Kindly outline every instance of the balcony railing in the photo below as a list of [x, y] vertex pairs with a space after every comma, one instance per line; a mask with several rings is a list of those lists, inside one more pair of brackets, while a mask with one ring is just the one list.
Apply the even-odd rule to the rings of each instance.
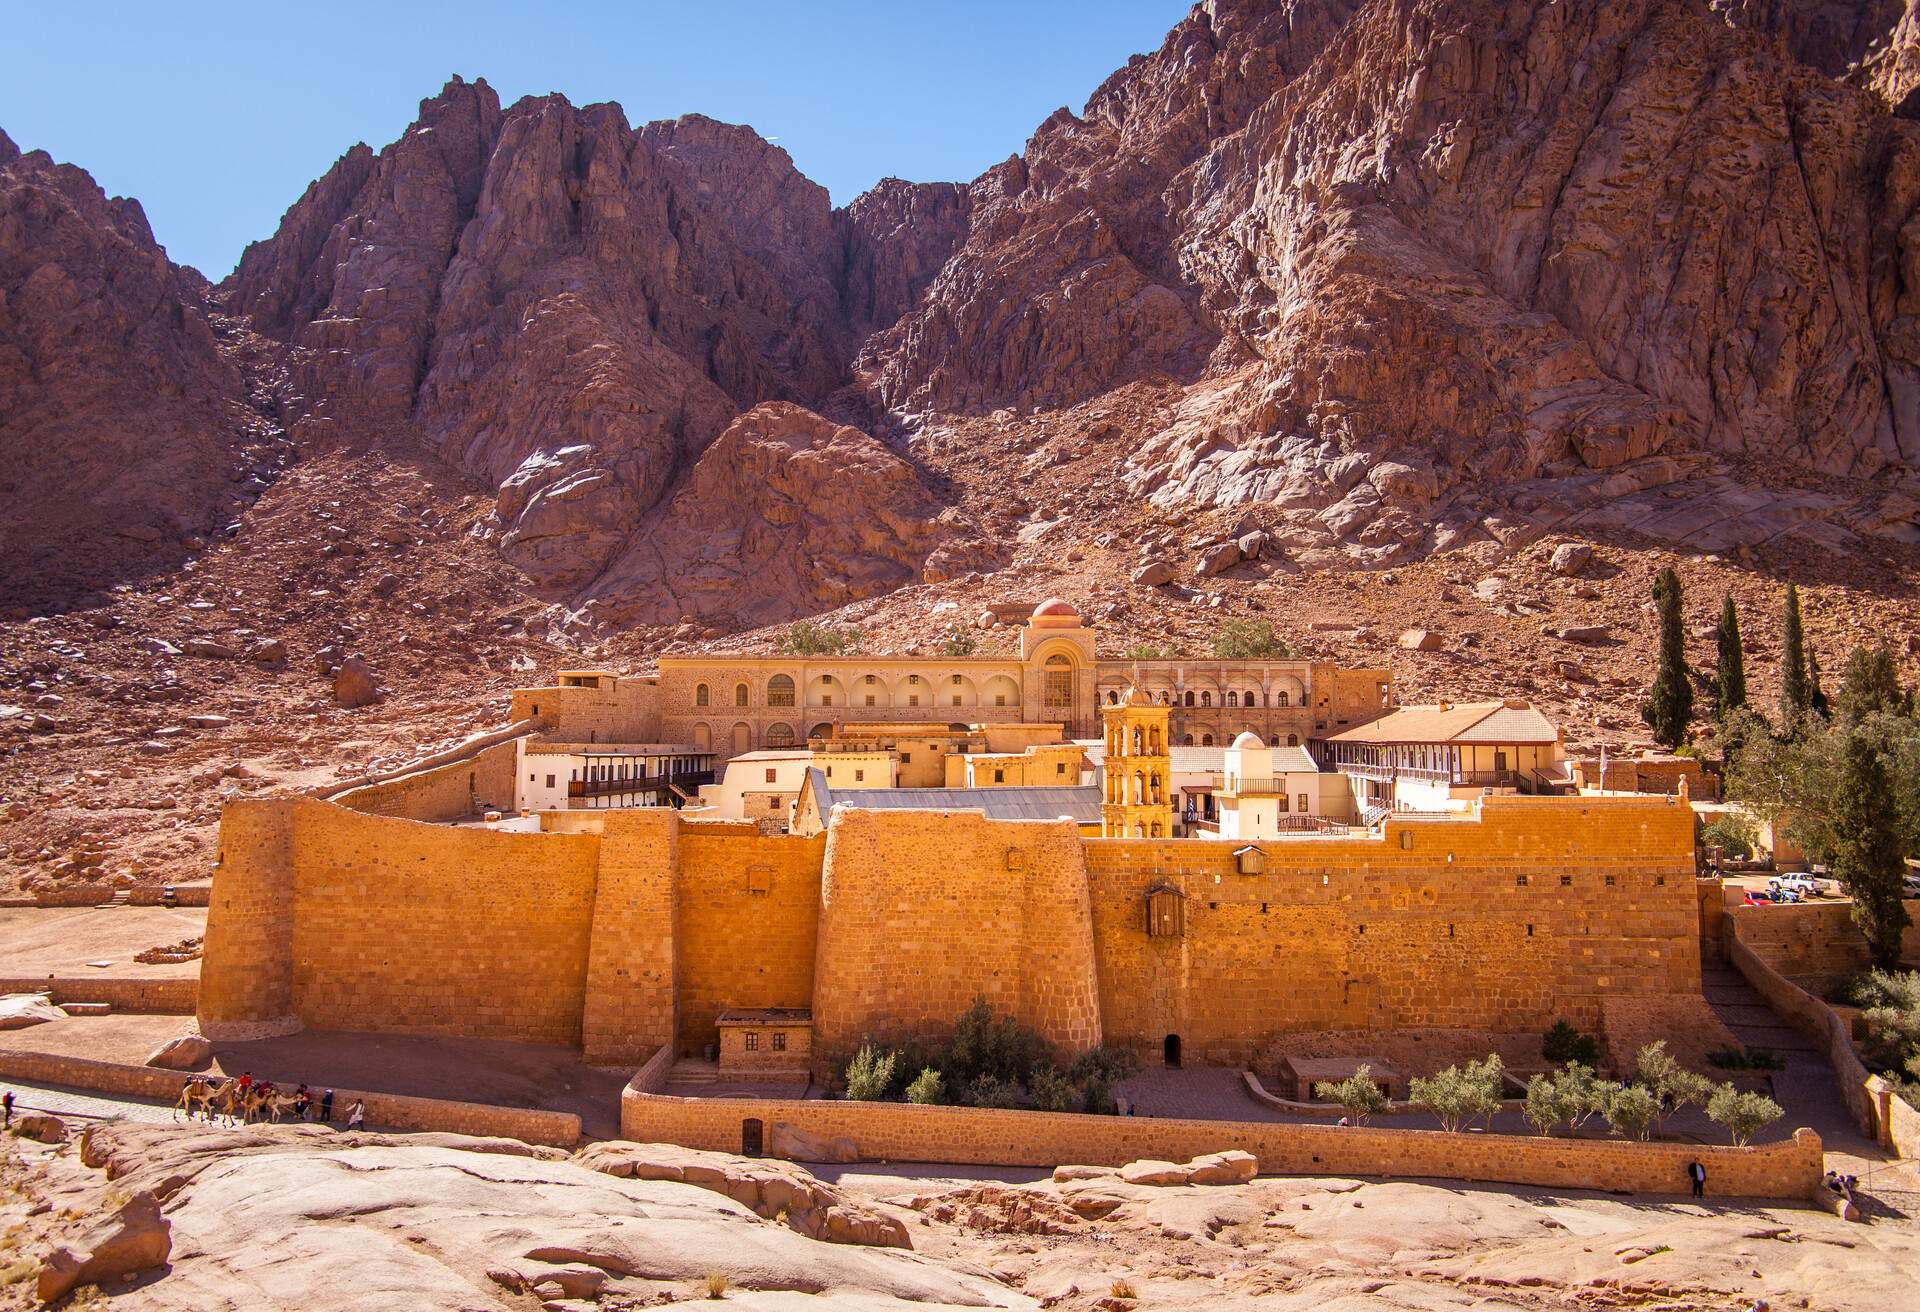
[[1287, 796], [1290, 791], [1287, 777], [1261, 776], [1230, 776], [1222, 774], [1211, 775], [1212, 791], [1217, 795], [1266, 796]]
[[682, 771], [637, 775], [600, 780], [569, 780], [568, 785], [568, 798], [595, 797], [634, 792], [657, 792], [676, 786], [685, 789], [694, 789], [715, 782], [715, 771]]

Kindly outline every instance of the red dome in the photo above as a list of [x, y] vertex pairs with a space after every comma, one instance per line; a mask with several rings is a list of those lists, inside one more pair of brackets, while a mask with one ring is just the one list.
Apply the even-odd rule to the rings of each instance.
[[1078, 611], [1069, 603], [1058, 596], [1042, 602], [1032, 613], [1035, 618], [1045, 617], [1078, 618]]

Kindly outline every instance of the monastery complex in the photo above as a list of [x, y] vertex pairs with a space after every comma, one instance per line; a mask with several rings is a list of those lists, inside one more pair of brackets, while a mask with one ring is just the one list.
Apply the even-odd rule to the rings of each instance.
[[576, 1044], [593, 1063], [640, 1063], [656, 1052], [780, 1059], [827, 1084], [862, 1037], [935, 1035], [979, 996], [1069, 1053], [1121, 1044], [1156, 1062], [1242, 1062], [1277, 1035], [1322, 1029], [1544, 1029], [1557, 1019], [1603, 1028], [1611, 1006], [1700, 992], [1693, 816], [1683, 796], [1579, 793], [1559, 758], [1557, 732], [1524, 703], [1398, 709], [1386, 673], [1305, 661], [1113, 661], [1096, 656], [1093, 630], [1057, 600], [1034, 611], [1014, 659], [664, 658], [657, 678], [564, 672], [555, 686], [514, 692], [512, 723], [441, 760], [327, 795], [234, 800], [224, 818], [198, 1006], [207, 1035], [256, 1036], [315, 1027]]

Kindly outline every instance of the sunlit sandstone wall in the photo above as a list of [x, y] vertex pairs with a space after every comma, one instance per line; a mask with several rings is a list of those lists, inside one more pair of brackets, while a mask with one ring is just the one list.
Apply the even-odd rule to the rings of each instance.
[[[1180, 1036], [1182, 1057], [1245, 1061], [1274, 1033], [1322, 1028], [1388, 1027], [1543, 1028], [1562, 1015], [1588, 1028], [1598, 1023], [1602, 995], [1697, 991], [1700, 967], [1689, 811], [1671, 800], [1488, 798], [1479, 818], [1395, 817], [1382, 837], [1288, 839], [1263, 843], [1265, 874], [1239, 875], [1231, 842], [1098, 840], [1087, 841], [1104, 1033], [1109, 1041], [1162, 1051], [1166, 1035]], [[1180, 937], [1149, 937], [1144, 930], [1147, 889], [1168, 884], [1186, 895], [1186, 933]]]
[[728, 1008], [804, 1008], [812, 1005], [824, 834], [807, 838], [759, 835], [751, 823], [684, 822], [681, 827], [676, 889], [679, 1028], [679, 1052], [695, 1056], [720, 1037], [714, 1019]]
[[471, 758], [351, 790], [332, 799], [338, 804], [363, 813], [429, 821], [442, 821], [467, 817], [483, 806], [512, 807], [515, 801], [515, 742], [510, 740], [484, 749]]
[[661, 741], [657, 684], [651, 679], [620, 676], [611, 687], [555, 686], [514, 690], [510, 696], [510, 720], [537, 719], [547, 738], [565, 742], [640, 743]]
[[312, 798], [237, 799], [226, 809], [209, 919], [199, 1012], [204, 1022], [245, 1026], [295, 1020], [311, 1027], [474, 1036], [579, 1044], [589, 929], [593, 918], [598, 840], [591, 836], [498, 833], [369, 816]]
[[1081, 839], [1071, 822], [992, 822], [979, 813], [882, 812], [835, 808], [826, 842], [813, 999], [816, 1068], [842, 1057], [864, 1037], [943, 1032], [978, 995], [1071, 1052], [1101, 1041], [1093, 936]]

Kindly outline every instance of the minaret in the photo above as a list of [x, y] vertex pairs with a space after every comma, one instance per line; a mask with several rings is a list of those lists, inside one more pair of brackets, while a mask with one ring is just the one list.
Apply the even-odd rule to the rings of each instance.
[[1105, 729], [1104, 786], [1102, 813], [1104, 837], [1170, 838], [1174, 812], [1169, 744], [1169, 707], [1157, 703], [1136, 688], [1129, 688], [1119, 703], [1100, 707]]

